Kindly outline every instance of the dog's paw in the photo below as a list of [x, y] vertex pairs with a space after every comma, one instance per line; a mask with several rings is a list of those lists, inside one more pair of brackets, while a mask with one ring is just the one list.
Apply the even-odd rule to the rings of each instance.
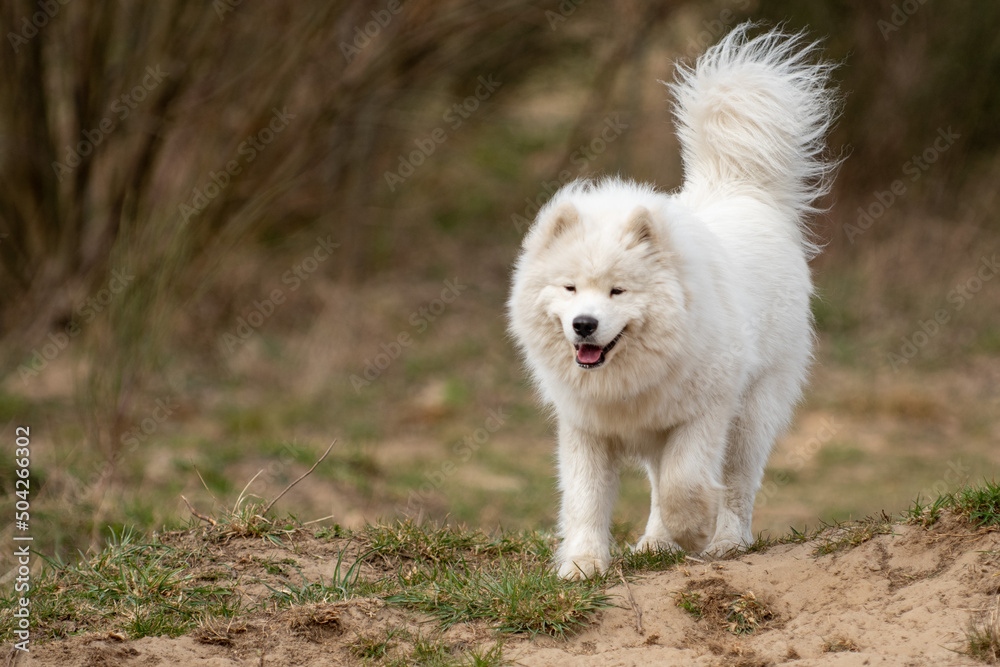
[[745, 550], [745, 544], [740, 541], [735, 541], [731, 539], [718, 539], [709, 544], [702, 552], [702, 555], [712, 559], [722, 559], [734, 556]]
[[587, 579], [595, 575], [599, 575], [606, 571], [609, 565], [609, 560], [606, 558], [601, 558], [591, 555], [582, 555], [565, 558], [558, 566], [557, 573], [560, 578], [573, 581]]
[[666, 537], [662, 537], [647, 535], [643, 535], [636, 544], [633, 551], [649, 551], [653, 552], [662, 551], [680, 551], [681, 547], [671, 539]]

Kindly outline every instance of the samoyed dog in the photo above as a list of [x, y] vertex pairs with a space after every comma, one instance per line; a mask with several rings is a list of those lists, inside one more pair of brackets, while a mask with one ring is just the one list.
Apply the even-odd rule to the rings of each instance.
[[837, 112], [837, 98], [829, 83], [832, 65], [817, 61], [818, 44], [775, 30], [750, 38], [751, 24], [743, 24], [698, 59], [693, 67], [680, 66], [671, 88], [684, 168], [684, 187], [672, 194], [619, 178], [567, 184], [542, 208], [526, 237], [514, 270], [509, 307], [510, 329], [542, 397], [557, 416], [561, 543], [555, 564], [561, 577], [581, 578], [605, 571], [610, 561], [610, 525], [622, 461], [637, 461], [648, 471], [652, 507], [637, 549], [677, 549], [719, 557], [752, 543], [751, 510], [772, 445], [789, 422], [807, 375], [813, 340], [808, 259], [817, 251], [806, 225], [818, 198], [828, 191], [838, 161], [825, 157], [825, 138]]

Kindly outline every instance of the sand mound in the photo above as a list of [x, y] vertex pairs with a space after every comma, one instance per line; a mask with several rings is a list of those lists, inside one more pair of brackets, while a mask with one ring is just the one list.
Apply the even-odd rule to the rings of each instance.
[[[636, 610], [622, 607], [604, 612], [599, 622], [566, 644], [547, 641], [545, 648], [524, 643], [512, 657], [526, 665], [626, 665], [630, 664], [759, 665], [949, 665], [982, 664], [964, 655], [970, 616], [989, 607], [999, 585], [1000, 555], [996, 552], [1000, 539], [996, 533], [974, 533], [947, 518], [929, 530], [917, 526], [895, 525], [861, 545], [825, 555], [813, 556], [838, 536], [832, 532], [823, 540], [776, 546], [764, 552], [715, 563], [692, 564], [644, 578], [628, 587], [642, 616], [640, 632]], [[677, 604], [678, 593], [704, 588], [729, 598], [749, 592], [774, 616], [751, 635], [734, 635], [727, 619], [706, 615], [699, 620]], [[624, 586], [611, 591], [627, 598]]]
[[[966, 632], [972, 619], [995, 603], [1000, 582], [1000, 536], [996, 531], [978, 530], [948, 514], [930, 528], [875, 520], [848, 528], [831, 529], [807, 541], [773, 546], [763, 551], [713, 563], [691, 560], [668, 571], [639, 576], [610, 590], [620, 605], [604, 611], [581, 633], [568, 639], [508, 637], [503, 658], [519, 665], [853, 665], [982, 665], [967, 655]], [[108, 635], [80, 636], [33, 647], [27, 664], [65, 667], [110, 665], [234, 666], [359, 664], [358, 652], [369, 636], [385, 636], [385, 627], [416, 628], [412, 635], [435, 632], [433, 624], [370, 597], [262, 613], [228, 624], [211, 624], [180, 638], [146, 638], [135, 641]], [[448, 646], [489, 646], [494, 637], [488, 627], [458, 624], [443, 634]]]

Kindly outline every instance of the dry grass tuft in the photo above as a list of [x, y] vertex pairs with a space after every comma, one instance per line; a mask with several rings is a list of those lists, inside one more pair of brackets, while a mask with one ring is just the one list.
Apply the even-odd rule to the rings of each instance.
[[848, 652], [855, 652], [861, 649], [855, 641], [843, 636], [837, 636], [829, 639], [824, 639], [823, 644], [823, 652], [827, 653]]
[[1000, 659], [1000, 596], [995, 598], [993, 607], [972, 619], [967, 635], [968, 649], [967, 654], [989, 664], [996, 664]]
[[736, 635], [748, 635], [767, 628], [778, 620], [778, 615], [759, 599], [753, 591], [740, 592], [729, 587], [725, 581], [719, 578], [711, 578], [706, 580], [691, 582], [686, 591], [675, 592], [676, 605], [682, 608], [698, 620], [704, 620], [712, 627]]

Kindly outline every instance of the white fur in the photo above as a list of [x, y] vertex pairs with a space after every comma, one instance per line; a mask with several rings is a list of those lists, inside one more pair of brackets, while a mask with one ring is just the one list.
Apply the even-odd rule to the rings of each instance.
[[[610, 519], [617, 492], [619, 462], [638, 459], [648, 472], [652, 493], [650, 516], [638, 548], [683, 548], [719, 556], [751, 542], [751, 509], [774, 440], [787, 425], [805, 380], [812, 349], [811, 282], [807, 259], [814, 251], [805, 222], [818, 196], [826, 192], [836, 163], [822, 159], [823, 141], [835, 114], [827, 64], [811, 64], [817, 46], [775, 31], [750, 40], [743, 24], [700, 58], [693, 69], [681, 69], [672, 88], [685, 166], [685, 186], [672, 196], [622, 179], [572, 183], [559, 191], [538, 215], [517, 261], [509, 305], [511, 330], [545, 403], [553, 407], [558, 420], [561, 546], [556, 558], [559, 575], [573, 579], [606, 570], [610, 556]], [[574, 346], [580, 340], [573, 323], [578, 316], [594, 317], [600, 324], [587, 341], [603, 348], [622, 332], [600, 368], [579, 367]]]

